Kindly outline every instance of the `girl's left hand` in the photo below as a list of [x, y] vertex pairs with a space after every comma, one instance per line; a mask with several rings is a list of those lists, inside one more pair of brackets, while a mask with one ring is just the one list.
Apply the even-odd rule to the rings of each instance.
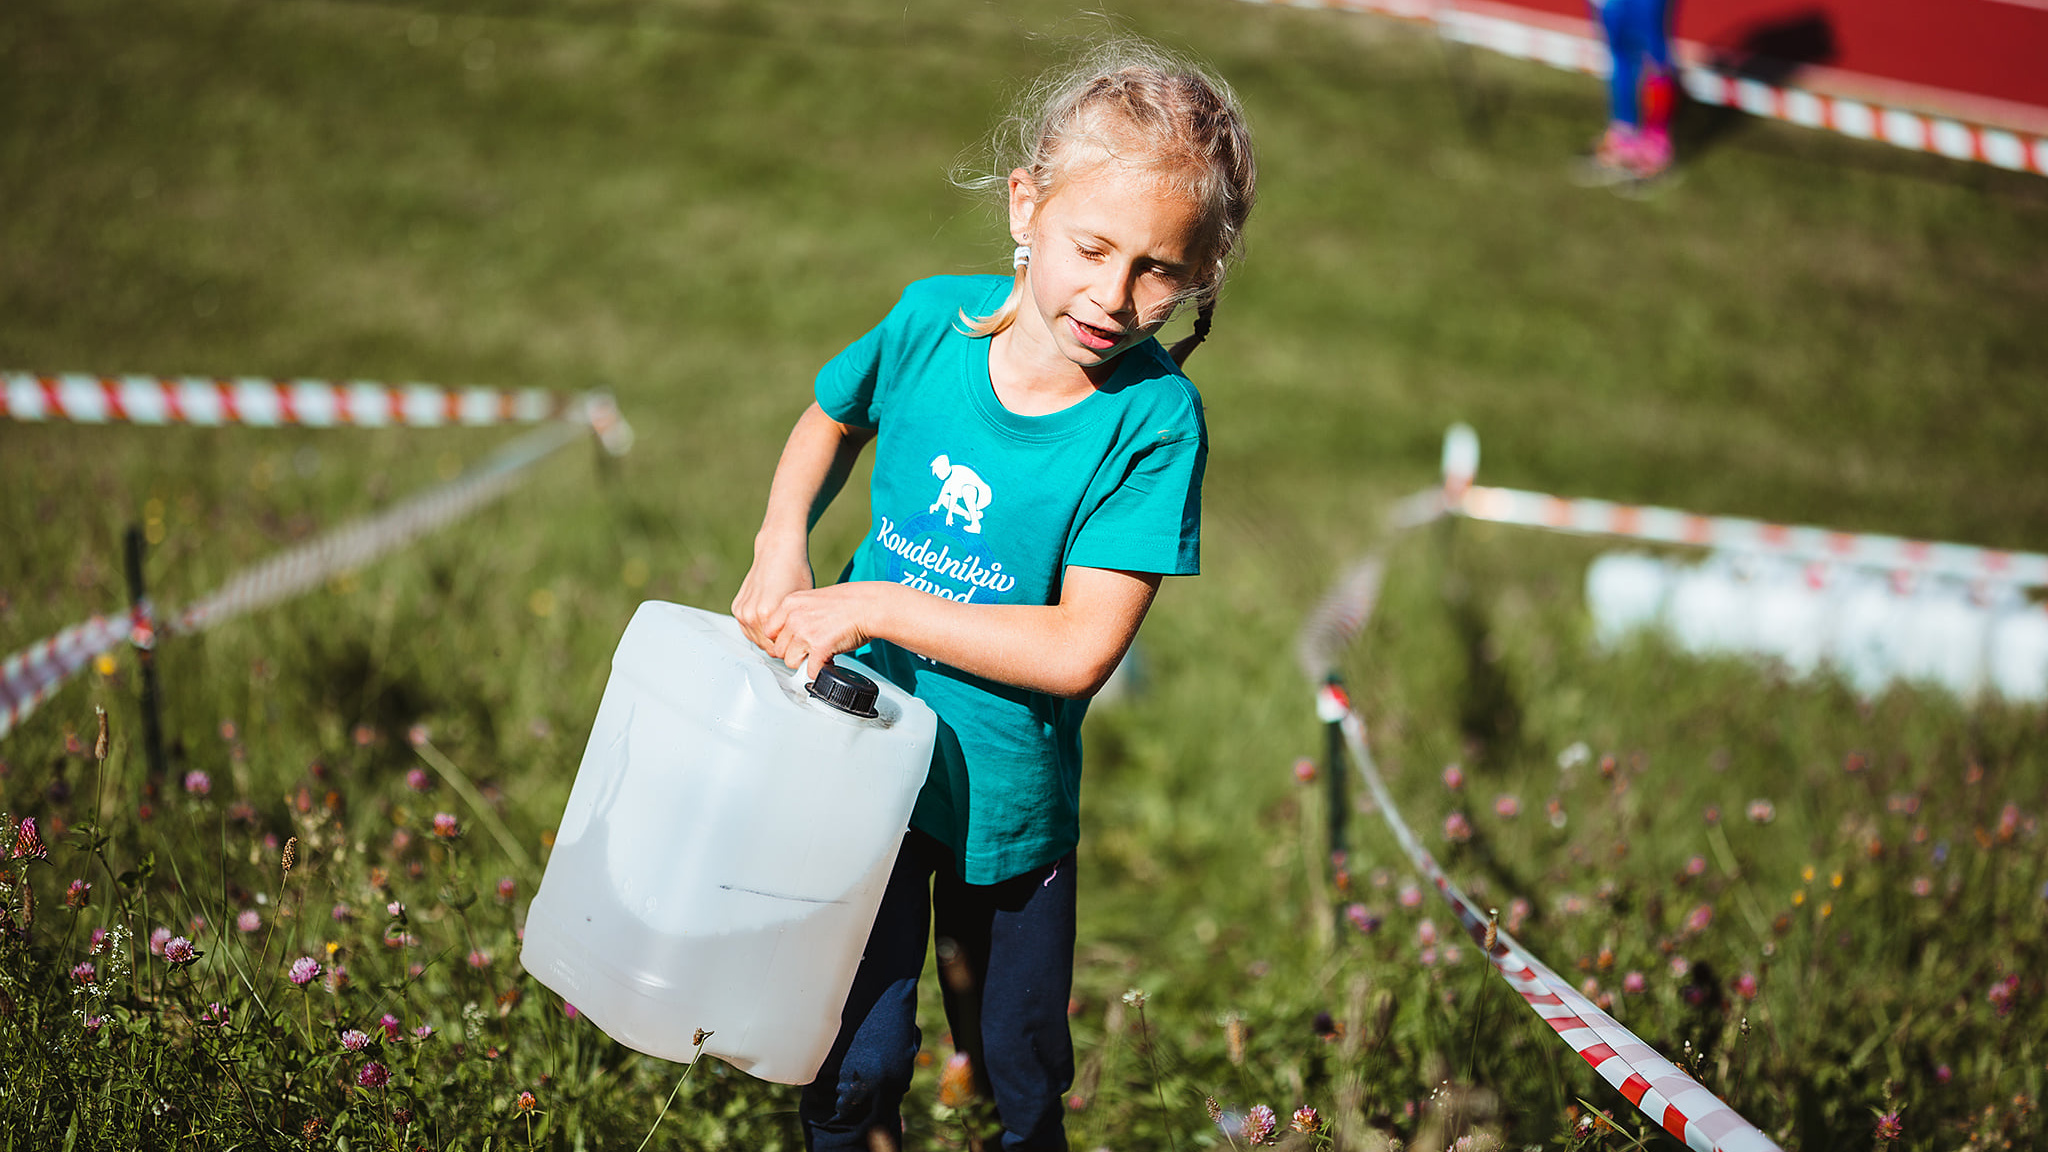
[[854, 582], [789, 593], [771, 614], [764, 631], [770, 642], [766, 649], [792, 669], [804, 668], [812, 676], [835, 656], [857, 649], [873, 638], [885, 592], [894, 585], [877, 582]]

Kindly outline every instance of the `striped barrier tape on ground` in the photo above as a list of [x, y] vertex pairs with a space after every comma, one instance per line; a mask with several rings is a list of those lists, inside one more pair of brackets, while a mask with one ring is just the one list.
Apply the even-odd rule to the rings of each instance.
[[1697, 1152], [1775, 1152], [1779, 1146], [1722, 1100], [1589, 1000], [1497, 925], [1448, 877], [1404, 821], [1371, 756], [1365, 726], [1333, 672], [1336, 644], [1358, 635], [1376, 604], [1383, 559], [1377, 551], [1348, 571], [1311, 617], [1302, 642], [1305, 666], [1320, 683], [1316, 700], [1319, 719], [1339, 727], [1352, 761], [1404, 854], [1438, 891], [1505, 981], [1564, 1042], [1644, 1115]]
[[[379, 514], [348, 523], [231, 577], [223, 586], [177, 613], [152, 621], [147, 608], [135, 617], [96, 617], [11, 656], [0, 668], [0, 737], [4, 737], [48, 695], [82, 667], [123, 640], [149, 647], [159, 633], [190, 634], [315, 588], [335, 576], [361, 566], [493, 500], [511, 488], [531, 466], [581, 437], [584, 429], [578, 424], [562, 423], [535, 430], [503, 448], [463, 475], [398, 503]], [[626, 428], [610, 408], [613, 429]]]
[[0, 665], [0, 737], [10, 731], [58, 687], [85, 665], [125, 640], [146, 634], [145, 627], [129, 616], [95, 616], [7, 657]]
[[630, 434], [611, 399], [601, 392], [567, 395], [536, 389], [451, 388], [423, 383], [402, 384], [246, 377], [231, 378], [0, 373], [0, 416], [27, 422], [59, 421], [159, 425], [340, 428], [345, 427], [473, 427], [565, 421], [591, 424], [609, 451], [622, 455], [630, 445]]
[[1704, 515], [1661, 507], [1630, 505], [1595, 499], [1574, 499], [1515, 489], [1473, 486], [1450, 498], [1452, 512], [1470, 519], [1557, 531], [1784, 556], [1789, 559], [1855, 566], [1905, 574], [1941, 576], [2030, 587], [2048, 586], [2048, 555], [1917, 540], [1881, 534], [1853, 533], [1805, 525], [1788, 525], [1747, 518]]
[[[2048, 175], [2048, 137], [1788, 86], [1701, 65], [1682, 65], [1679, 73], [1689, 95], [1700, 104], [1738, 109], [1749, 114], [1966, 161], [1979, 162], [2010, 170]], [[1438, 4], [1430, 0], [1248, 0], [1252, 3], [1361, 12], [1437, 24], [1446, 38], [1514, 57], [1605, 78], [1611, 70], [1611, 59], [1602, 37], [1537, 26], [1499, 15]]]

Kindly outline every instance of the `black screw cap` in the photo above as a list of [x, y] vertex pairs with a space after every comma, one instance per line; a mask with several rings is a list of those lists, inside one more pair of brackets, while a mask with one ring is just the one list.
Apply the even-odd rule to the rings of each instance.
[[875, 706], [880, 691], [873, 680], [859, 673], [829, 663], [821, 669], [813, 682], [806, 687], [810, 695], [843, 712], [862, 718], [874, 718], [879, 714]]

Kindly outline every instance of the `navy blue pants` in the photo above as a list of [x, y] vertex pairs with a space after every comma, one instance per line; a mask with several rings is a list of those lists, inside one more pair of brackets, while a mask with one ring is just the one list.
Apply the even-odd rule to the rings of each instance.
[[926, 965], [929, 939], [937, 939], [946, 1014], [957, 1047], [968, 1054], [1003, 1127], [1003, 1150], [1065, 1150], [1063, 1099], [1075, 1076], [1066, 1010], [1071, 990], [1075, 932], [1074, 856], [996, 885], [969, 885], [960, 880], [948, 850], [930, 836], [911, 830], [903, 844], [842, 1017], [840, 1032], [816, 1080], [802, 1091], [800, 1111], [807, 1147], [822, 1152], [868, 1152], [902, 1145], [901, 1101], [910, 1083], [922, 1036], [916, 1022], [917, 982]]
[[1639, 100], [1645, 62], [1658, 72], [1668, 74], [1671, 70], [1668, 28], [1671, 0], [1592, 0], [1604, 30], [1612, 59], [1612, 71], [1609, 79], [1610, 119], [1638, 127], [1643, 124]]

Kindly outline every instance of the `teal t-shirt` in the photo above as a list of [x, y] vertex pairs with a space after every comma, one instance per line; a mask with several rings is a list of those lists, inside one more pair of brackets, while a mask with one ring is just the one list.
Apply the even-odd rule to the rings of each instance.
[[[825, 365], [815, 381], [819, 406], [841, 423], [876, 429], [870, 528], [849, 566], [847, 579], [891, 581], [966, 603], [1043, 605], [1057, 602], [1067, 565], [1183, 576], [1199, 570], [1200, 489], [1208, 450], [1199, 395], [1155, 340], [1122, 353], [1110, 380], [1076, 405], [1046, 416], [1024, 417], [1006, 410], [994, 393], [989, 371], [989, 339], [967, 336], [958, 318], [992, 313], [1009, 293], [1009, 277], [938, 277], [911, 284], [885, 320]], [[976, 885], [999, 882], [1060, 858], [1077, 844], [1081, 724], [1088, 704], [992, 682], [878, 640], [859, 656], [933, 708], [940, 720], [938, 748], [910, 824], [952, 847], [963, 879]]]

